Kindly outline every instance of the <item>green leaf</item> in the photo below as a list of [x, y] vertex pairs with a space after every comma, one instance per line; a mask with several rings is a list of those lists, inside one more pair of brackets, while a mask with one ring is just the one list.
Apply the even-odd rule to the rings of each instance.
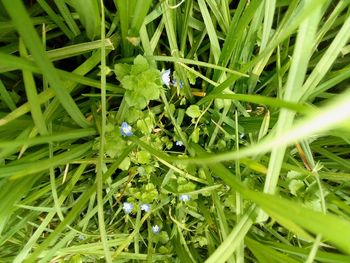
[[137, 153], [137, 159], [138, 163], [142, 164], [146, 164], [150, 163], [151, 159], [151, 154], [149, 152], [142, 150]]
[[195, 105], [191, 105], [191, 106], [187, 108], [186, 113], [187, 115], [193, 119], [199, 117], [201, 114], [201, 110], [200, 112], [199, 106]]
[[118, 167], [120, 169], [124, 171], [128, 170], [130, 166], [131, 162], [129, 157], [126, 157], [120, 164]]
[[114, 71], [118, 80], [120, 81], [126, 76], [129, 74], [130, 74], [131, 68], [131, 66], [127, 64], [116, 64], [115, 67]]
[[137, 109], [143, 109], [147, 106], [148, 102], [146, 98], [142, 96], [138, 93], [137, 92], [128, 90], [125, 94], [125, 98], [128, 105], [131, 106], [135, 107]]
[[146, 100], [155, 100], [159, 99], [160, 94], [160, 90], [158, 85], [153, 82], [154, 83], [150, 82], [146, 84], [148, 85], [143, 86], [141, 94], [143, 94], [144, 97], [148, 99]]
[[115, 73], [125, 89], [129, 91], [125, 93], [125, 100], [130, 107], [134, 107], [139, 110], [144, 109], [148, 104], [150, 100], [155, 100], [159, 99], [162, 86], [160, 79], [160, 72], [156, 69], [151, 68], [146, 58], [140, 55], [138, 55], [134, 60], [134, 64], [130, 66], [125, 64], [117, 64], [115, 67]]
[[137, 79], [132, 75], [128, 75], [124, 77], [123, 77], [121, 81], [123, 87], [127, 90], [134, 90], [138, 83], [137, 84]]
[[131, 68], [131, 73], [129, 74], [135, 75], [139, 74], [149, 69], [149, 64], [147, 60], [143, 56], [139, 55], [134, 59], [134, 64]]
[[200, 128], [197, 127], [197, 129], [196, 127], [191, 135], [191, 138], [194, 143], [198, 143], [199, 139]]

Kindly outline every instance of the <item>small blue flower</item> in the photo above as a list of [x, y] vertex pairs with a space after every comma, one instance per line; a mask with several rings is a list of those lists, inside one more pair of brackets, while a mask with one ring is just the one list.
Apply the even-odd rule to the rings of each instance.
[[183, 202], [186, 202], [190, 200], [190, 196], [186, 194], [182, 194], [179, 196], [179, 200]]
[[[183, 83], [180, 79], [179, 84], [179, 88], [182, 89], [183, 87]], [[174, 79], [172, 82], [173, 85], [176, 86], [177, 81]]]
[[175, 146], [182, 146], [185, 144], [180, 140], [178, 142], [177, 140], [175, 144], [177, 145]]
[[126, 214], [128, 214], [132, 212], [133, 208], [133, 204], [126, 202], [124, 202], [123, 205], [123, 209]]
[[141, 210], [142, 211], [149, 212], [151, 208], [150, 204], [142, 204], [140, 208]]
[[170, 83], [170, 76], [171, 72], [170, 69], [165, 70], [163, 73], [162, 71], [161, 77], [162, 83], [167, 86], [169, 87]]
[[79, 234], [78, 237], [79, 240], [85, 240], [85, 236], [81, 234]]
[[120, 131], [123, 136], [131, 136], [133, 135], [132, 128], [127, 122], [123, 122], [121, 125], [121, 127]]
[[160, 227], [158, 225], [154, 225], [153, 227], [152, 225], [152, 229], [153, 233], [158, 234], [160, 230]]

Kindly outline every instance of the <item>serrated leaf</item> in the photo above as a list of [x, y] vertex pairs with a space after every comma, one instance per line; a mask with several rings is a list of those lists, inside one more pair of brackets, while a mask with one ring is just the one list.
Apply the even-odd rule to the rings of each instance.
[[123, 88], [125, 88], [127, 90], [134, 90], [137, 85], [138, 84], [136, 79], [132, 75], [128, 75], [124, 77], [121, 81]]
[[134, 59], [134, 65], [132, 65], [131, 69], [131, 73], [129, 74], [136, 75], [137, 75], [143, 72], [144, 72], [149, 69], [149, 64], [148, 62], [143, 56], [139, 55]]
[[125, 98], [128, 105], [136, 108], [137, 109], [141, 110], [145, 108], [147, 106], [148, 102], [144, 97], [139, 95], [137, 92], [129, 90], [128, 89], [125, 93]]
[[145, 95], [143, 96], [149, 100], [154, 100], [159, 99], [160, 93], [160, 91], [159, 86], [151, 82], [146, 84], [142, 90], [143, 90], [143, 93], [141, 94]]
[[129, 75], [131, 68], [131, 66], [127, 64], [116, 64], [114, 68], [114, 71], [118, 80], [121, 81], [125, 76]]

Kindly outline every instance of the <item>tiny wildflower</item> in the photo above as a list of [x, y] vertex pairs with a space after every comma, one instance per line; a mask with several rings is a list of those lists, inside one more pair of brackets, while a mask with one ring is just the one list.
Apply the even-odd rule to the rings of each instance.
[[120, 131], [123, 136], [131, 136], [133, 135], [132, 128], [128, 123], [124, 122], [121, 124], [121, 128]]
[[140, 208], [141, 210], [142, 211], [149, 212], [151, 208], [152, 207], [148, 204], [142, 204]]
[[190, 200], [190, 196], [186, 194], [182, 194], [179, 196], [179, 200], [183, 202], [186, 202]]
[[78, 236], [79, 241], [80, 240], [85, 240], [85, 236], [81, 234]]
[[123, 205], [123, 209], [126, 214], [128, 214], [132, 212], [133, 208], [133, 204], [126, 202], [124, 202]]
[[152, 225], [152, 229], [153, 233], [158, 234], [160, 230], [160, 227], [158, 225], [154, 225], [153, 227]]
[[170, 76], [171, 72], [170, 69], [165, 70], [164, 72], [162, 72], [161, 76], [162, 82], [163, 84], [169, 87], [170, 83]]
[[183, 142], [179, 140], [180, 141], [176, 141], [175, 145], [176, 143], [176, 146], [182, 146], [185, 144]]
[[[180, 79], [179, 84], [179, 88], [182, 89], [183, 87], [183, 83]], [[173, 85], [176, 86], [177, 81], [174, 79], [172, 82]]]

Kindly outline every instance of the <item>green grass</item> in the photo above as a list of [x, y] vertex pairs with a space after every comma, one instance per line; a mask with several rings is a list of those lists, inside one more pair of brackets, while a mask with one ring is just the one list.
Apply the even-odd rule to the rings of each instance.
[[[209, 0], [115, 1], [35, 1], [5, 0], [0, 3], [0, 262], [299, 262], [350, 262], [350, 146], [350, 99], [349, 80], [350, 1], [311, 0], [219, 1]], [[167, 85], [162, 81], [168, 68], [172, 82]]]

